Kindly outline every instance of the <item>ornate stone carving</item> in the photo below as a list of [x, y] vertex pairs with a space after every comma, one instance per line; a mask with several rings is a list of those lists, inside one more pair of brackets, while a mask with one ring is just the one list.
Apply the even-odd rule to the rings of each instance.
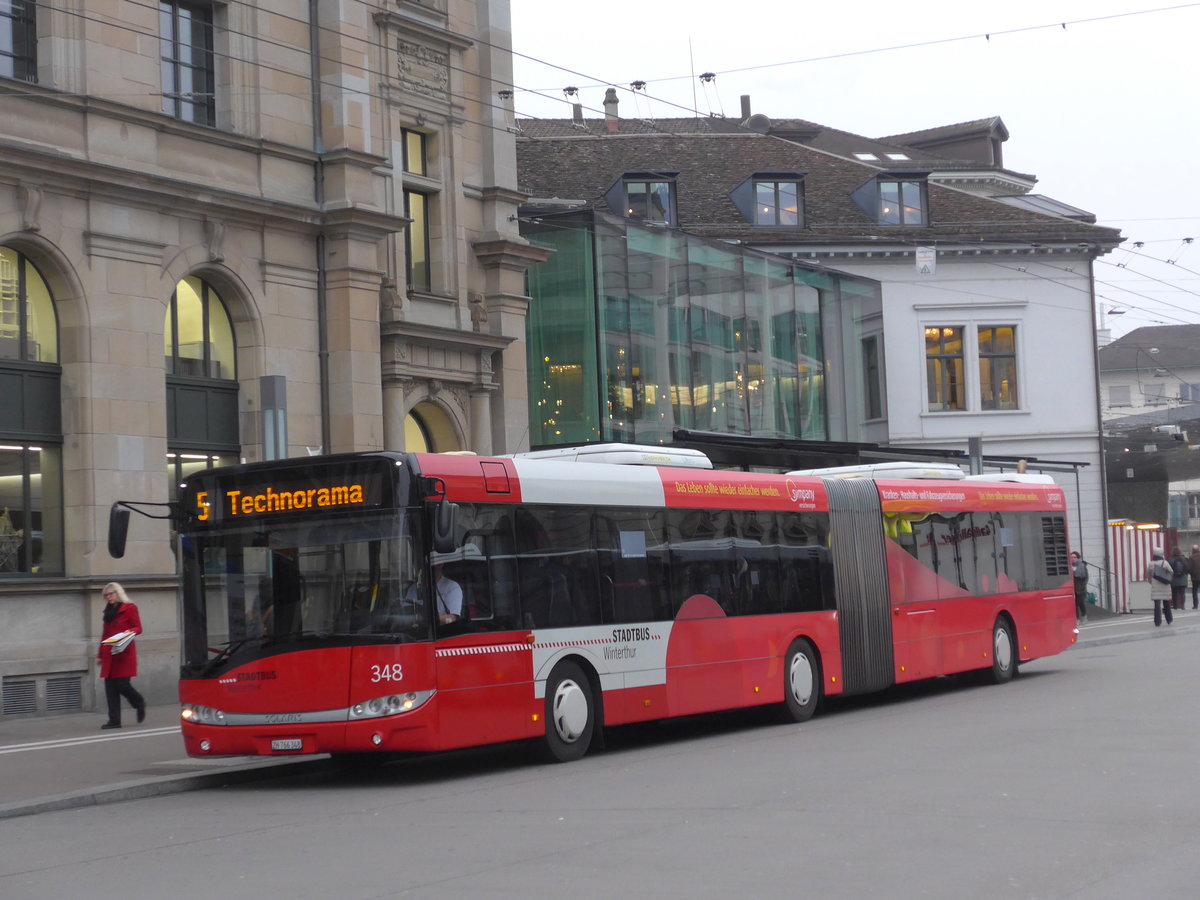
[[480, 332], [483, 325], [487, 323], [488, 319], [488, 313], [485, 303], [485, 298], [483, 294], [479, 292], [472, 292], [469, 297], [470, 316], [474, 332]]
[[225, 225], [221, 220], [205, 217], [204, 222], [204, 232], [208, 259], [212, 262], [220, 262], [224, 261], [223, 244], [225, 237]]
[[40, 207], [42, 199], [42, 189], [38, 186], [30, 184], [19, 184], [17, 192], [20, 213], [21, 227], [23, 231], [36, 232], [40, 231]]
[[391, 277], [385, 277], [382, 281], [380, 288], [380, 305], [381, 317], [383, 321], [394, 321], [400, 317], [403, 309], [403, 296], [397, 286], [395, 279]]
[[435, 396], [441, 392], [443, 388], [443, 383], [437, 379], [431, 379], [428, 383], [429, 393], [431, 397]]
[[397, 42], [398, 66], [398, 78], [404, 89], [423, 96], [438, 98], [445, 98], [449, 88], [449, 62], [447, 54], [426, 46], [399, 38]]

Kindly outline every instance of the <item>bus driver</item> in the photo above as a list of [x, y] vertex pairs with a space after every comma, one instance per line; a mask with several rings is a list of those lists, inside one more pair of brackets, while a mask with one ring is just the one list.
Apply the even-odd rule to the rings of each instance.
[[[437, 611], [439, 622], [443, 624], [450, 624], [460, 620], [462, 616], [463, 592], [460, 584], [444, 575], [444, 564], [435, 564], [433, 568], [437, 595]], [[418, 600], [418, 584], [412, 584], [406, 593], [405, 599], [407, 603], [416, 604]]]

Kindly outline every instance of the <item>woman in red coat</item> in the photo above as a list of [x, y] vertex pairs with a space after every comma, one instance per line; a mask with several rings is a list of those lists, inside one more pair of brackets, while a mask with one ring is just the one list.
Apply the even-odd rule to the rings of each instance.
[[135, 709], [139, 723], [145, 720], [145, 699], [130, 683], [137, 673], [136, 640], [129, 640], [123, 649], [117, 649], [118, 645], [104, 642], [110, 638], [128, 633], [140, 634], [142, 629], [136, 605], [129, 601], [122, 586], [114, 582], [104, 586], [103, 593], [106, 604], [103, 615], [103, 627], [98, 657], [101, 676], [104, 680], [109, 719], [101, 729], [121, 728], [120, 696], [124, 696]]

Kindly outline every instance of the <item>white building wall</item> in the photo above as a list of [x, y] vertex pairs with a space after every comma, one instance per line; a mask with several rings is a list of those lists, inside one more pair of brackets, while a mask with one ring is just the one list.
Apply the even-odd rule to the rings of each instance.
[[[888, 441], [893, 445], [967, 450], [968, 438], [980, 436], [984, 455], [1083, 463], [1078, 475], [1051, 472], [1067, 491], [1072, 547], [1099, 566], [1105, 554], [1104, 476], [1101, 461], [1090, 262], [1080, 256], [1048, 256], [1011, 253], [963, 256], [940, 253], [933, 275], [918, 275], [911, 255], [897, 259], [832, 258], [827, 265], [881, 281], [883, 294]], [[1010, 411], [979, 410], [978, 359], [968, 351], [964, 367], [969, 410], [931, 413], [927, 407], [924, 328], [935, 326], [1011, 325], [1016, 325], [1018, 398], [1019, 409]]]
[[1101, 376], [1100, 399], [1104, 421], [1145, 413], [1158, 413], [1165, 425], [1173, 422], [1180, 407], [1191, 405], [1197, 395], [1195, 386], [1200, 386], [1200, 367], [1163, 367], [1158, 364], [1152, 347], [1137, 353], [1138, 368], [1103, 372]]

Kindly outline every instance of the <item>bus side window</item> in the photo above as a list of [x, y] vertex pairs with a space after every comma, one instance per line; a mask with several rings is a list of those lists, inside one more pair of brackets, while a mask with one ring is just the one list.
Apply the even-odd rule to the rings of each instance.
[[782, 607], [785, 612], [802, 612], [836, 608], [836, 597], [831, 556], [827, 550], [828, 530], [828, 518], [826, 514], [786, 513], [779, 517], [779, 530]]
[[667, 517], [672, 579], [672, 594], [675, 614], [692, 596], [709, 596], [729, 615], [738, 615], [738, 596], [735, 586], [740, 582], [739, 562], [735, 555], [736, 528], [729, 511], [695, 510], [670, 510]]
[[516, 519], [516, 536], [523, 612], [530, 627], [564, 627], [578, 624], [580, 609], [578, 596], [584, 585], [595, 581], [595, 571], [590, 509], [583, 507], [538, 506], [519, 510]]
[[737, 560], [736, 577], [737, 606], [739, 614], [748, 615], [775, 613], [781, 610], [779, 591], [779, 547], [777, 542], [775, 516], [771, 513], [748, 511], [735, 515], [735, 525], [739, 536], [735, 546]]
[[598, 508], [595, 514], [600, 616], [603, 621], [616, 623], [669, 620], [674, 613], [668, 599], [667, 558], [665, 540], [665, 520], [662, 511], [637, 509]]
[[499, 630], [521, 626], [517, 601], [517, 584], [512, 527], [508, 508], [501, 505], [460, 505], [460, 519], [470, 524], [464, 545], [462, 566], [465, 580], [469, 582], [469, 590], [464, 584], [464, 601], [468, 604], [473, 626], [481, 630]]

